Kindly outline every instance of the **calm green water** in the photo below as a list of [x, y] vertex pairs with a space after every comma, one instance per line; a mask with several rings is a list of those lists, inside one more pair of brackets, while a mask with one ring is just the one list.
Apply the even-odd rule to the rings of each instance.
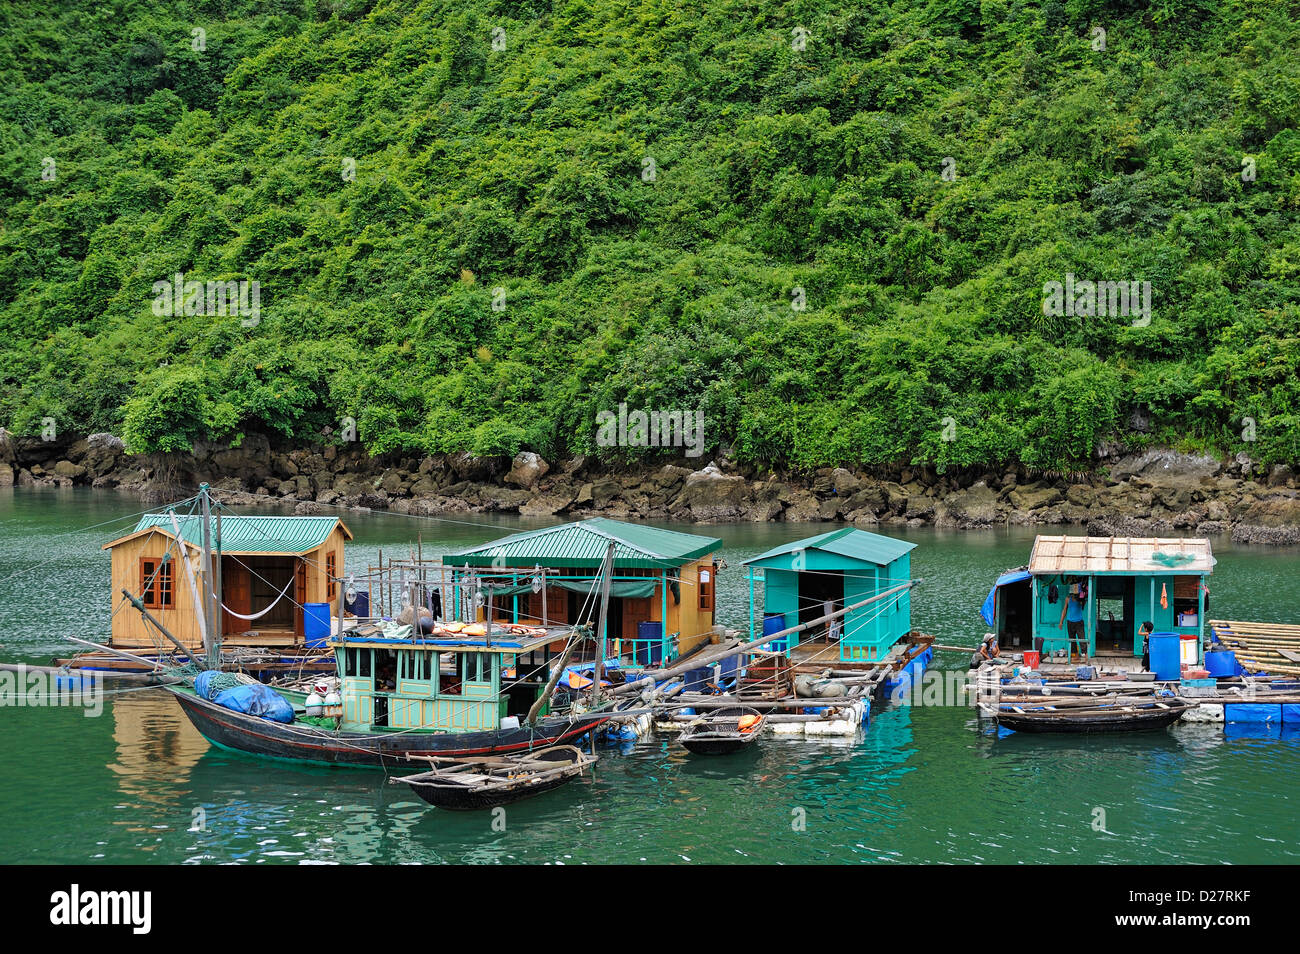
[[[764, 739], [758, 752], [723, 760], [688, 760], [673, 742], [658, 738], [604, 753], [593, 777], [508, 809], [504, 831], [493, 830], [490, 815], [440, 812], [409, 796], [377, 771], [312, 769], [235, 755], [208, 747], [163, 693], [137, 691], [111, 696], [98, 718], [68, 708], [0, 708], [0, 862], [136, 863], [473, 862], [1112, 862], [1295, 863], [1300, 860], [1300, 824], [1291, 798], [1300, 787], [1300, 733], [1237, 737], [1212, 728], [1186, 727], [1142, 738], [1081, 742], [1013, 736], [998, 740], [981, 733], [970, 709], [902, 706], [880, 711], [857, 742]], [[107, 540], [130, 526], [143, 505], [131, 498], [81, 490], [0, 490], [0, 660], [40, 662], [66, 650], [65, 634], [101, 639], [109, 609]], [[1026, 560], [1033, 530], [952, 533], [929, 530], [897, 533], [918, 543], [913, 571], [926, 581], [914, 599], [914, 622], [946, 643], [974, 644], [984, 629], [977, 610], [996, 572]], [[1211, 581], [1215, 616], [1300, 622], [1300, 551], [1235, 546], [1217, 542], [1218, 567]], [[427, 551], [476, 543], [534, 522], [473, 516], [457, 523], [349, 513], [346, 519], [358, 538], [346, 555], [351, 567], [408, 546], [420, 532]], [[778, 525], [706, 527], [725, 541], [718, 602], [722, 619], [739, 627], [748, 617], [740, 560], [812, 529]], [[1093, 830], [1097, 809], [1105, 812], [1104, 832]], [[190, 831], [201, 811], [205, 830]]]

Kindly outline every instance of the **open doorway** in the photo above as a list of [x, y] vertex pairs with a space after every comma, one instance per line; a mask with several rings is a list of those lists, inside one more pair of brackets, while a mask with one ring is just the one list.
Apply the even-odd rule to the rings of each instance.
[[1000, 647], [1029, 647], [1032, 634], [1032, 580], [1027, 578], [1016, 582], [1006, 584], [998, 588], [996, 596], [997, 602], [997, 632]]
[[1136, 629], [1134, 595], [1134, 579], [1130, 577], [1103, 577], [1097, 577], [1095, 583], [1096, 605], [1096, 650], [1106, 652], [1134, 653]]
[[[844, 609], [844, 580], [842, 571], [805, 571], [798, 574], [798, 622], [802, 624], [826, 615], [828, 611]], [[805, 633], [808, 638], [826, 637], [830, 627], [819, 627]]]

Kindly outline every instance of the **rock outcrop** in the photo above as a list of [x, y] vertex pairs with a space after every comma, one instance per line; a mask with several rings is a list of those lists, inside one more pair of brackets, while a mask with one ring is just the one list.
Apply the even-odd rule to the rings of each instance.
[[1110, 467], [1069, 478], [1019, 470], [936, 473], [928, 468], [905, 467], [876, 469], [822, 468], [810, 473], [755, 472], [720, 458], [694, 470], [687, 460], [616, 470], [580, 456], [553, 467], [536, 453], [482, 458], [463, 453], [430, 456], [368, 455], [357, 443], [278, 448], [262, 435], [247, 435], [239, 445], [203, 444], [187, 455], [133, 455], [110, 433], [50, 442], [0, 432], [0, 487], [85, 486], [122, 489], [155, 499], [173, 499], [204, 481], [232, 502], [281, 501], [299, 513], [328, 512], [336, 508], [386, 509], [407, 514], [494, 512], [573, 519], [596, 515], [695, 522], [776, 521], [804, 524], [846, 523], [867, 528], [928, 525], [969, 529], [1012, 524], [1077, 526], [1093, 533], [1139, 535], [1174, 533], [1227, 534], [1246, 543], [1300, 544], [1300, 491], [1294, 469], [1280, 465], [1263, 469], [1243, 454], [1227, 462], [1160, 449], [1114, 459]]

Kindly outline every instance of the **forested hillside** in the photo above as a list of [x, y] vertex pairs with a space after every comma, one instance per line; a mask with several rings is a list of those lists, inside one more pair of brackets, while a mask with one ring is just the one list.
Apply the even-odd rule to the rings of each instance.
[[[596, 447], [596, 413], [618, 407], [703, 410], [709, 451], [730, 447], [736, 459], [790, 467], [901, 462], [1079, 468], [1107, 441], [1247, 453], [1263, 461], [1300, 461], [1300, 3], [1217, 0], [934, 0], [885, 4], [743, 0], [248, 0], [173, 2], [7, 2], [0, 21], [0, 425], [34, 434], [49, 417], [65, 432], [113, 431], [139, 451], [186, 449], [195, 439], [261, 432], [307, 443], [350, 416], [370, 450], [652, 454]], [[1070, 279], [1151, 283], [1149, 318], [1044, 313], [1044, 287]], [[257, 281], [260, 315], [157, 315], [155, 282]]]

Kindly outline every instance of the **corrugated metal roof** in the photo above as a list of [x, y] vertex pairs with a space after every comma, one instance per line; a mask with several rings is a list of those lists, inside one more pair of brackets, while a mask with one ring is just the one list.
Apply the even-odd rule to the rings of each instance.
[[1036, 575], [1060, 573], [1094, 574], [1099, 573], [1161, 574], [1210, 574], [1216, 562], [1208, 538], [1138, 538], [1116, 537], [1052, 536], [1036, 536], [1028, 571]]
[[720, 539], [602, 518], [591, 519], [507, 536], [480, 546], [446, 554], [443, 563], [456, 566], [527, 567], [597, 567], [604, 558], [609, 542], [615, 541], [615, 566], [627, 568], [665, 568], [681, 565], [718, 550], [721, 546]]
[[796, 554], [800, 551], [817, 550], [858, 562], [870, 563], [879, 566], [887, 566], [915, 548], [916, 544], [851, 527], [846, 527], [781, 545], [745, 562], [745, 564], [754, 564]]
[[[233, 554], [282, 553], [304, 553], [312, 551], [324, 543], [336, 526], [342, 526], [346, 538], [353, 536], [339, 518], [330, 516], [272, 516], [223, 514], [220, 523], [221, 533], [220, 548], [223, 553]], [[203, 521], [200, 515], [176, 514], [182, 537], [187, 543], [202, 546]], [[172, 519], [169, 513], [147, 514], [141, 518], [134, 532], [156, 528], [174, 536]], [[216, 518], [212, 522], [213, 544], [215, 548]]]

